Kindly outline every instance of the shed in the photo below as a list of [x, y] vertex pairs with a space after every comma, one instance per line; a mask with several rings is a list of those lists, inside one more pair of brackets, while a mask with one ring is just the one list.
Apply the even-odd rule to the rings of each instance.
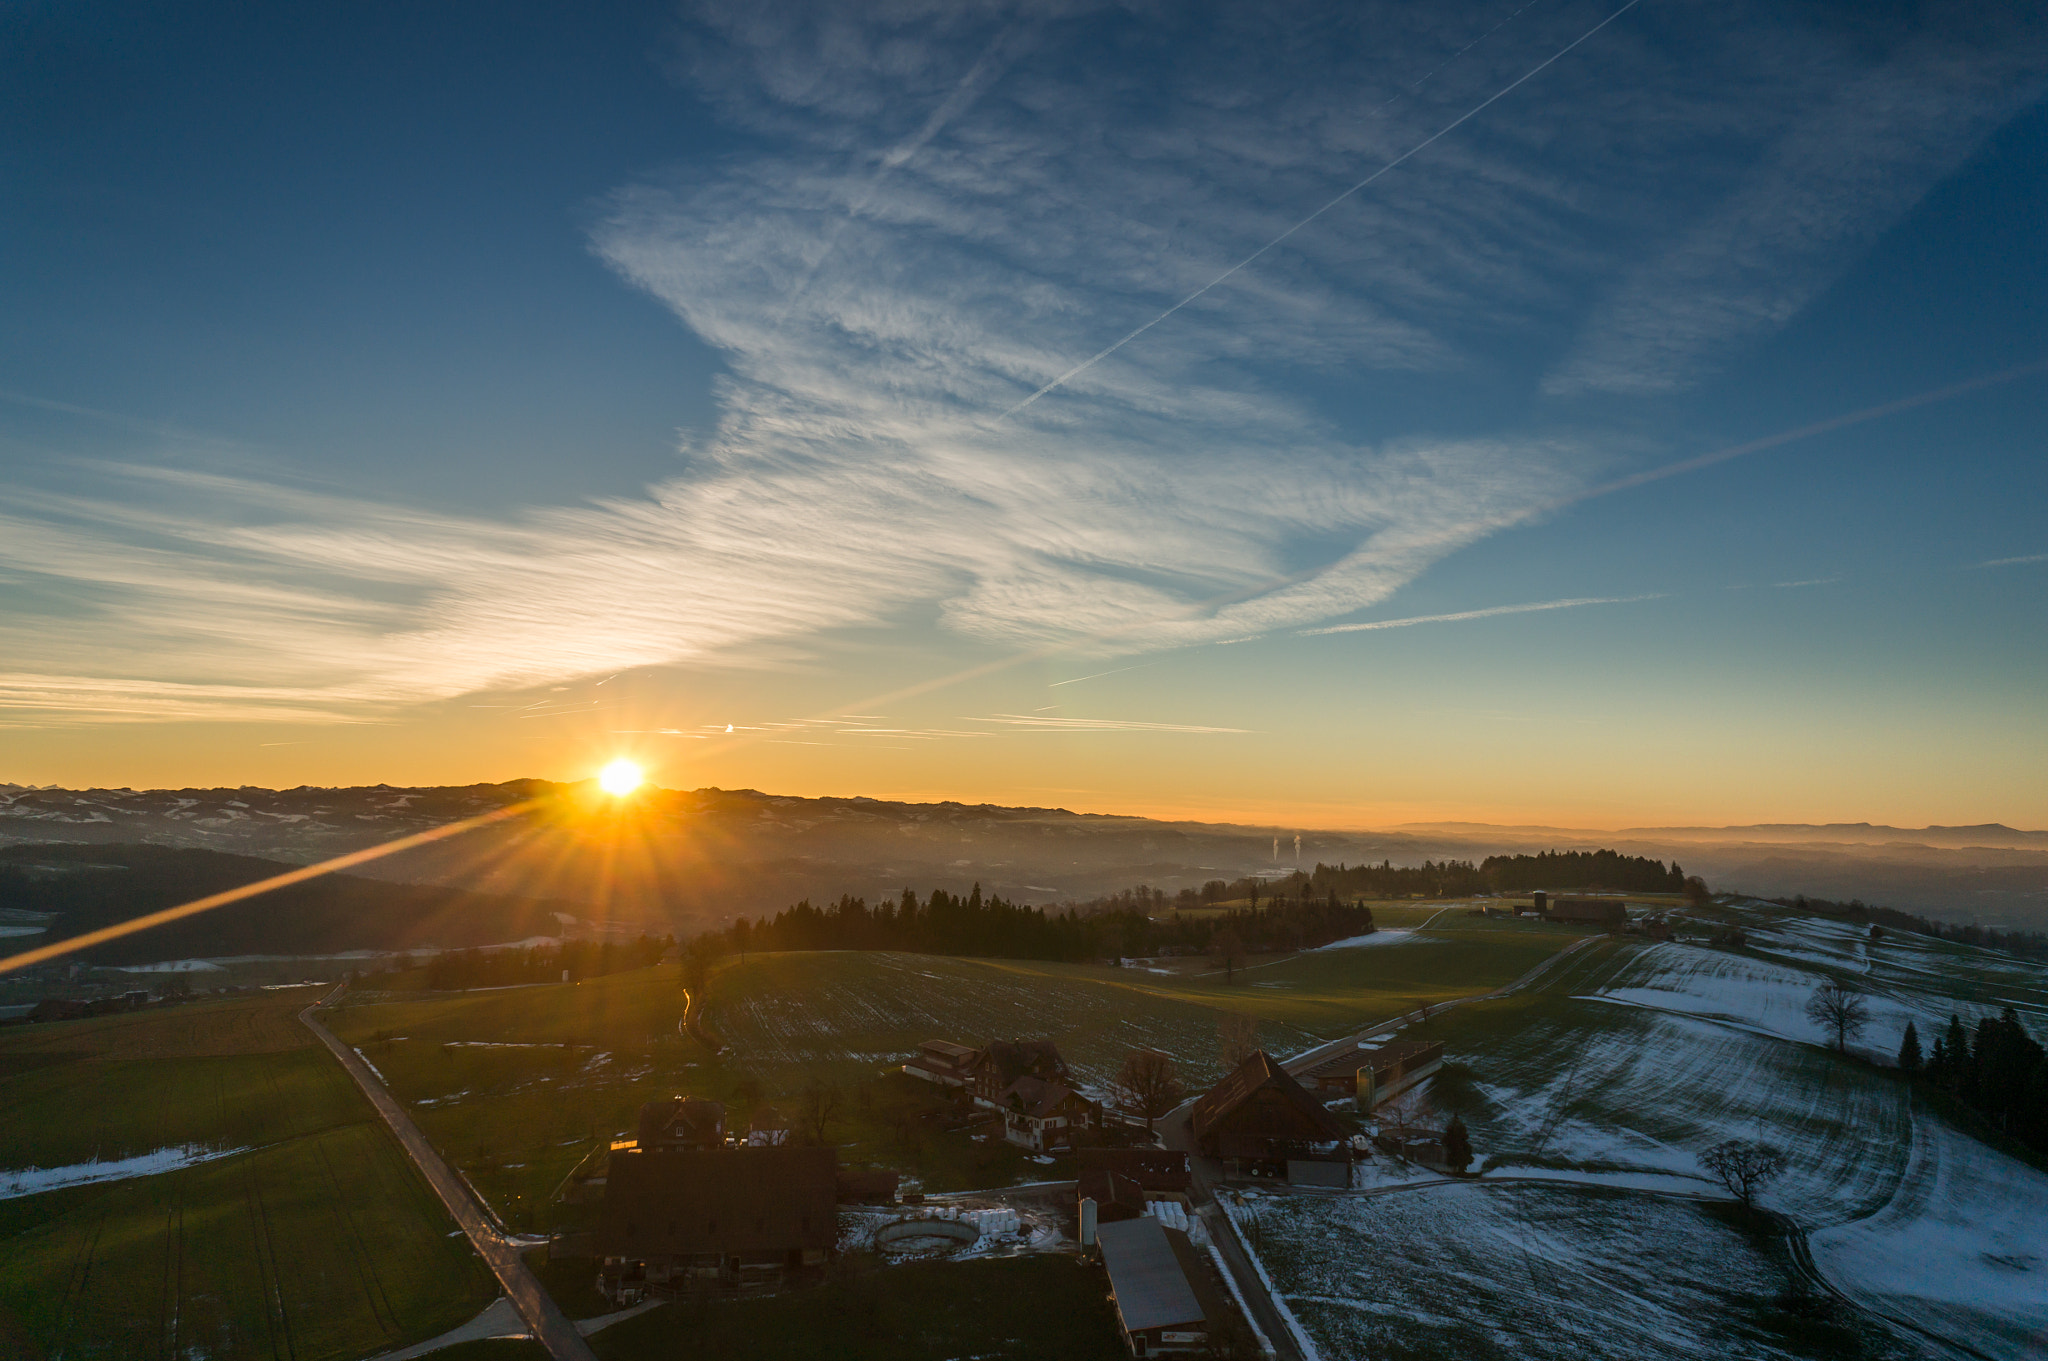
[[1146, 1212], [1147, 1199], [1144, 1188], [1132, 1179], [1113, 1172], [1097, 1172], [1083, 1175], [1077, 1182], [1076, 1200], [1091, 1199], [1097, 1204], [1097, 1224], [1115, 1223], [1141, 1216]]
[[1196, 1285], [1202, 1269], [1185, 1234], [1164, 1227], [1156, 1218], [1141, 1217], [1101, 1226], [1097, 1239], [1125, 1339], [1133, 1354], [1140, 1356], [1199, 1352], [1205, 1347], [1211, 1328], [1217, 1324]]

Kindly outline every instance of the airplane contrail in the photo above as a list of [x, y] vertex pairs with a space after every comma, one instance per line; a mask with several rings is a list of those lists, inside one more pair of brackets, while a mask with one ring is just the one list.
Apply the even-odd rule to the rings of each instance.
[[1431, 623], [1464, 621], [1513, 614], [1554, 610], [1601, 604], [1627, 603], [1664, 598], [1662, 592], [1624, 597], [1601, 597], [1575, 598], [1515, 605], [1499, 606], [1456, 612], [1297, 630], [1301, 637], [1364, 631], [1373, 631]]
[[1559, 50], [1457, 118], [1339, 194], [1175, 304], [1094, 355], [1050, 381], [1001, 414], [1000, 420], [1008, 420], [1043, 396], [1071, 380], [1220, 285], [1332, 209], [1435, 143], [1561, 59], [1641, 2], [1629, 0]]

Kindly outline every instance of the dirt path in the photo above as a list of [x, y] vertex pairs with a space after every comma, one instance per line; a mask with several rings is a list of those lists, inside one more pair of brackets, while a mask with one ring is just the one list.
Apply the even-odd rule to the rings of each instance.
[[375, 1108], [502, 1285], [515, 1310], [556, 1361], [596, 1361], [595, 1354], [524, 1263], [519, 1248], [506, 1240], [495, 1228], [465, 1183], [446, 1163], [357, 1052], [337, 1039], [314, 1015], [319, 1008], [336, 1000], [347, 985], [342, 984], [320, 1001], [300, 1012], [299, 1018], [338, 1059]]

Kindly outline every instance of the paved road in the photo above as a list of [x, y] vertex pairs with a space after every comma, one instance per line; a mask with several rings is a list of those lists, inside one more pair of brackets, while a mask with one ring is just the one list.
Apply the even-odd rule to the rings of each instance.
[[315, 1016], [316, 1009], [339, 998], [345, 983], [321, 1001], [301, 1012], [299, 1019], [335, 1054], [419, 1168], [474, 1247], [497, 1276], [517, 1312], [556, 1361], [597, 1361], [594, 1353], [524, 1263], [519, 1250], [497, 1231], [462, 1180], [454, 1173], [354, 1049], [340, 1042]]
[[[1260, 1329], [1264, 1332], [1280, 1361], [1305, 1361], [1303, 1353], [1264, 1282], [1251, 1263], [1220, 1207], [1212, 1220], [1212, 1235]], [[1223, 1179], [1222, 1164], [1199, 1156], [1191, 1128], [1192, 1100], [1158, 1121], [1158, 1130], [1168, 1147], [1189, 1153], [1197, 1207], [1215, 1202], [1215, 1188]], [[1282, 1066], [1296, 1076], [1336, 1053], [1355, 1048], [1358, 1042], [1384, 1034], [1418, 1018], [1416, 1013], [1407, 1013], [1308, 1050], [1285, 1061]], [[1432, 1015], [1464, 1003], [1506, 996], [1530, 984], [1572, 954], [1601, 938], [1588, 935], [1555, 953], [1503, 988], [1431, 1005]]]

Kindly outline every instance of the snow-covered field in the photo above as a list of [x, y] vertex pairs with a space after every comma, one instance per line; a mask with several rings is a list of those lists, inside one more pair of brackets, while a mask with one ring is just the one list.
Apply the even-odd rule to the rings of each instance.
[[[1902, 1324], [1898, 1346], [1920, 1350], [1927, 1335], [1954, 1339], [1983, 1356], [2048, 1357], [2048, 1178], [1917, 1109], [1910, 1088], [1874, 1068], [1837, 1059], [1803, 1009], [1822, 977], [1851, 977], [1868, 992], [1873, 1021], [1861, 1049], [1875, 1059], [1891, 1054], [1909, 1018], [1927, 1043], [1953, 1010], [1968, 1021], [2011, 1004], [2039, 1031], [2048, 970], [1992, 953], [1888, 933], [1879, 941], [1846, 924], [1757, 910], [1748, 953], [1664, 943], [1590, 951], [1541, 981], [1526, 1005], [1465, 1010], [1434, 1022], [1451, 1052], [1430, 1096], [1465, 1119], [1489, 1177], [1545, 1177], [1574, 1185], [1426, 1188], [1380, 1195], [1302, 1197], [1267, 1203], [1263, 1257], [1326, 1355], [1781, 1355], [1770, 1342], [1726, 1336], [1709, 1295], [1783, 1289], [1784, 1267], [1764, 1263], [1742, 1237], [1681, 1203], [1627, 1189], [1722, 1194], [1697, 1163], [1700, 1151], [1725, 1138], [1763, 1139], [1785, 1150], [1790, 1166], [1763, 1201], [1807, 1230], [1814, 1264], [1828, 1281], [1875, 1314]], [[1429, 1262], [1415, 1283], [1389, 1280], [1379, 1262], [1413, 1252]], [[1616, 1281], [1657, 1278], [1657, 1291], [1633, 1293]], [[1668, 1340], [1659, 1345], [1631, 1332], [1637, 1319]]]
[[1517, 1183], [1491, 1186], [1466, 1182], [1375, 1195], [1267, 1197], [1230, 1210], [1243, 1238], [1254, 1243], [1275, 1287], [1325, 1361], [1341, 1358], [1641, 1358], [1788, 1358], [1797, 1356], [1758, 1317], [1785, 1288], [1785, 1271], [1743, 1236], [1682, 1199]]
[[1814, 1233], [1809, 1241], [1816, 1265], [1833, 1284], [1874, 1311], [1963, 1342], [1984, 1355], [2040, 1358], [2048, 1355], [2048, 1177], [1929, 1117], [1916, 1121], [1909, 1163], [1896, 1194], [1875, 1214]]

